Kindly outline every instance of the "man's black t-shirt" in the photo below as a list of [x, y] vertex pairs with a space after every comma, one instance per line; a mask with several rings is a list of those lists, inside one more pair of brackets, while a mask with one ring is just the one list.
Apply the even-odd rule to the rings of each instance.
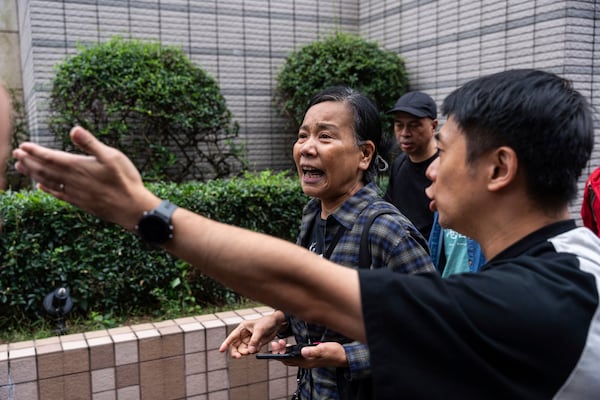
[[426, 170], [438, 155], [437, 152], [434, 156], [422, 162], [417, 163], [413, 163], [405, 153], [400, 154], [395, 160], [390, 171], [390, 177], [388, 187], [385, 194], [384, 199], [398, 208], [415, 226], [427, 241], [433, 225], [433, 213], [429, 208], [430, 201], [425, 192], [425, 188], [432, 184], [425, 174]]
[[454, 275], [445, 279], [434, 273], [409, 276], [389, 273], [385, 270], [359, 271], [363, 311], [377, 399], [417, 398], [430, 399], [547, 399], [551, 398], [582, 399], [600, 398], [600, 319], [598, 281], [600, 277], [600, 239], [586, 228], [576, 228], [574, 221], [564, 221], [545, 227], [514, 244], [493, 259], [478, 273]]

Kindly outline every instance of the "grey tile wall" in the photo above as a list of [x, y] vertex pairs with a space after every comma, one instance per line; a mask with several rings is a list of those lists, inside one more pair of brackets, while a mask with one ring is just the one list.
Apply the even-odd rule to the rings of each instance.
[[[17, 3], [23, 85], [33, 139], [46, 144], [54, 143], [46, 124], [48, 94], [53, 73], [53, 65], [76, 52], [75, 44], [89, 45], [116, 35], [133, 38], [159, 40], [166, 44], [182, 46], [192, 60], [216, 78], [240, 127], [240, 142], [246, 146], [251, 167], [258, 170], [267, 168], [282, 169], [291, 166], [291, 149], [294, 133], [286, 130], [285, 120], [273, 110], [272, 101], [275, 77], [289, 52], [326, 35], [336, 29], [361, 35], [404, 57], [413, 88], [427, 91], [440, 103], [449, 92], [469, 79], [508, 68], [534, 67], [556, 72], [573, 80], [576, 87], [588, 96], [593, 105], [600, 106], [598, 19], [600, 8], [596, 1], [518, 0], [404, 0], [400, 1], [382, 0], [122, 0], [21, 0]], [[600, 164], [600, 149], [596, 149], [587, 172]], [[579, 198], [570, 211], [578, 217]]]
[[48, 144], [54, 143], [47, 127], [47, 102], [54, 65], [73, 53], [77, 44], [89, 45], [116, 35], [140, 39], [158, 40], [166, 44], [181, 46], [193, 61], [216, 78], [236, 119], [240, 124], [240, 141], [247, 149], [251, 167], [258, 170], [267, 168], [282, 169], [291, 167], [291, 148], [293, 132], [285, 132], [285, 121], [273, 110], [272, 101], [275, 77], [289, 52], [336, 29], [357, 33], [357, 1], [269, 1], [247, 0], [214, 1], [174, 0], [116, 1], [72, 0], [52, 1], [28, 0], [19, 3], [22, 20], [21, 48], [27, 106], [30, 111], [30, 123], [34, 140]]
[[[575, 87], [588, 97], [593, 106], [600, 109], [600, 95], [598, 77], [600, 70], [600, 35], [599, 30], [600, 4], [595, 1], [518, 0], [502, 1], [487, 0], [473, 1], [458, 0], [430, 1], [408, 1], [369, 0], [360, 2], [360, 32], [364, 37], [376, 40], [386, 48], [404, 56], [408, 68], [412, 87], [430, 93], [439, 105], [447, 94], [459, 85], [478, 76], [511, 68], [538, 68], [557, 73], [572, 80]], [[600, 165], [600, 146], [597, 146], [590, 163], [584, 174], [589, 174], [593, 168]], [[581, 195], [570, 208], [573, 217], [579, 218]], [[583, 192], [584, 175], [580, 180], [579, 193]], [[596, 137], [600, 136], [600, 125], [596, 126]]]

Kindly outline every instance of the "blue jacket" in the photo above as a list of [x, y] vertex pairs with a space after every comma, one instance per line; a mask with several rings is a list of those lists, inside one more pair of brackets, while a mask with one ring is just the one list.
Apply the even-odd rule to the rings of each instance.
[[[443, 238], [444, 230], [438, 222], [438, 212], [435, 211], [433, 225], [428, 242], [433, 263], [438, 272], [442, 273], [445, 266], [445, 256], [443, 252]], [[467, 248], [469, 265], [465, 267], [463, 272], [478, 272], [482, 266], [487, 262], [477, 241], [467, 237]]]

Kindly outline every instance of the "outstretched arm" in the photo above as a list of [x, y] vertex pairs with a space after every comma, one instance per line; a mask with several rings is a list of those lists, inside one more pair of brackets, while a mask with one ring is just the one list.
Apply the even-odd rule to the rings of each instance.
[[[163, 246], [166, 250], [243, 295], [292, 313], [307, 321], [323, 324], [354, 339], [365, 341], [358, 276], [356, 270], [336, 265], [321, 257], [289, 242], [214, 221], [178, 207], [173, 215], [174, 237]], [[71, 130], [71, 140], [88, 155], [78, 155], [50, 149], [31, 143], [24, 143], [12, 153], [18, 161], [16, 167], [18, 171], [29, 176], [38, 182], [39, 188], [92, 214], [133, 231], [143, 212], [155, 208], [161, 200], [146, 189], [136, 168], [123, 153], [100, 142], [92, 134], [80, 127]]]

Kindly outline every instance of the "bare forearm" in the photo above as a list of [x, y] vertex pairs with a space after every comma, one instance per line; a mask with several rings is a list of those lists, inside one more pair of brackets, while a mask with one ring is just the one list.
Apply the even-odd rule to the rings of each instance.
[[364, 340], [364, 332], [357, 274], [355, 270], [336, 265], [298, 246], [280, 239], [215, 222], [179, 208], [173, 216], [175, 239], [168, 242], [165, 249], [190, 263], [203, 272], [243, 295], [295, 314], [306, 320], [325, 324], [336, 330], [359, 340]]
[[[166, 250], [193, 265], [201, 271], [246, 296], [295, 314], [308, 321], [322, 323], [357, 340], [365, 340], [357, 271], [334, 264], [300, 247], [276, 238], [216, 222], [180, 208], [173, 213], [174, 237], [164, 245]], [[88, 156], [72, 154], [50, 149], [31, 143], [24, 143], [12, 153], [18, 161], [16, 169], [38, 181], [40, 188], [60, 199], [68, 202], [108, 221], [116, 223], [132, 231], [143, 214], [159, 205], [161, 200], [145, 188], [140, 175], [133, 164], [123, 153], [100, 142], [89, 132], [76, 126], [71, 132], [72, 141]]]

